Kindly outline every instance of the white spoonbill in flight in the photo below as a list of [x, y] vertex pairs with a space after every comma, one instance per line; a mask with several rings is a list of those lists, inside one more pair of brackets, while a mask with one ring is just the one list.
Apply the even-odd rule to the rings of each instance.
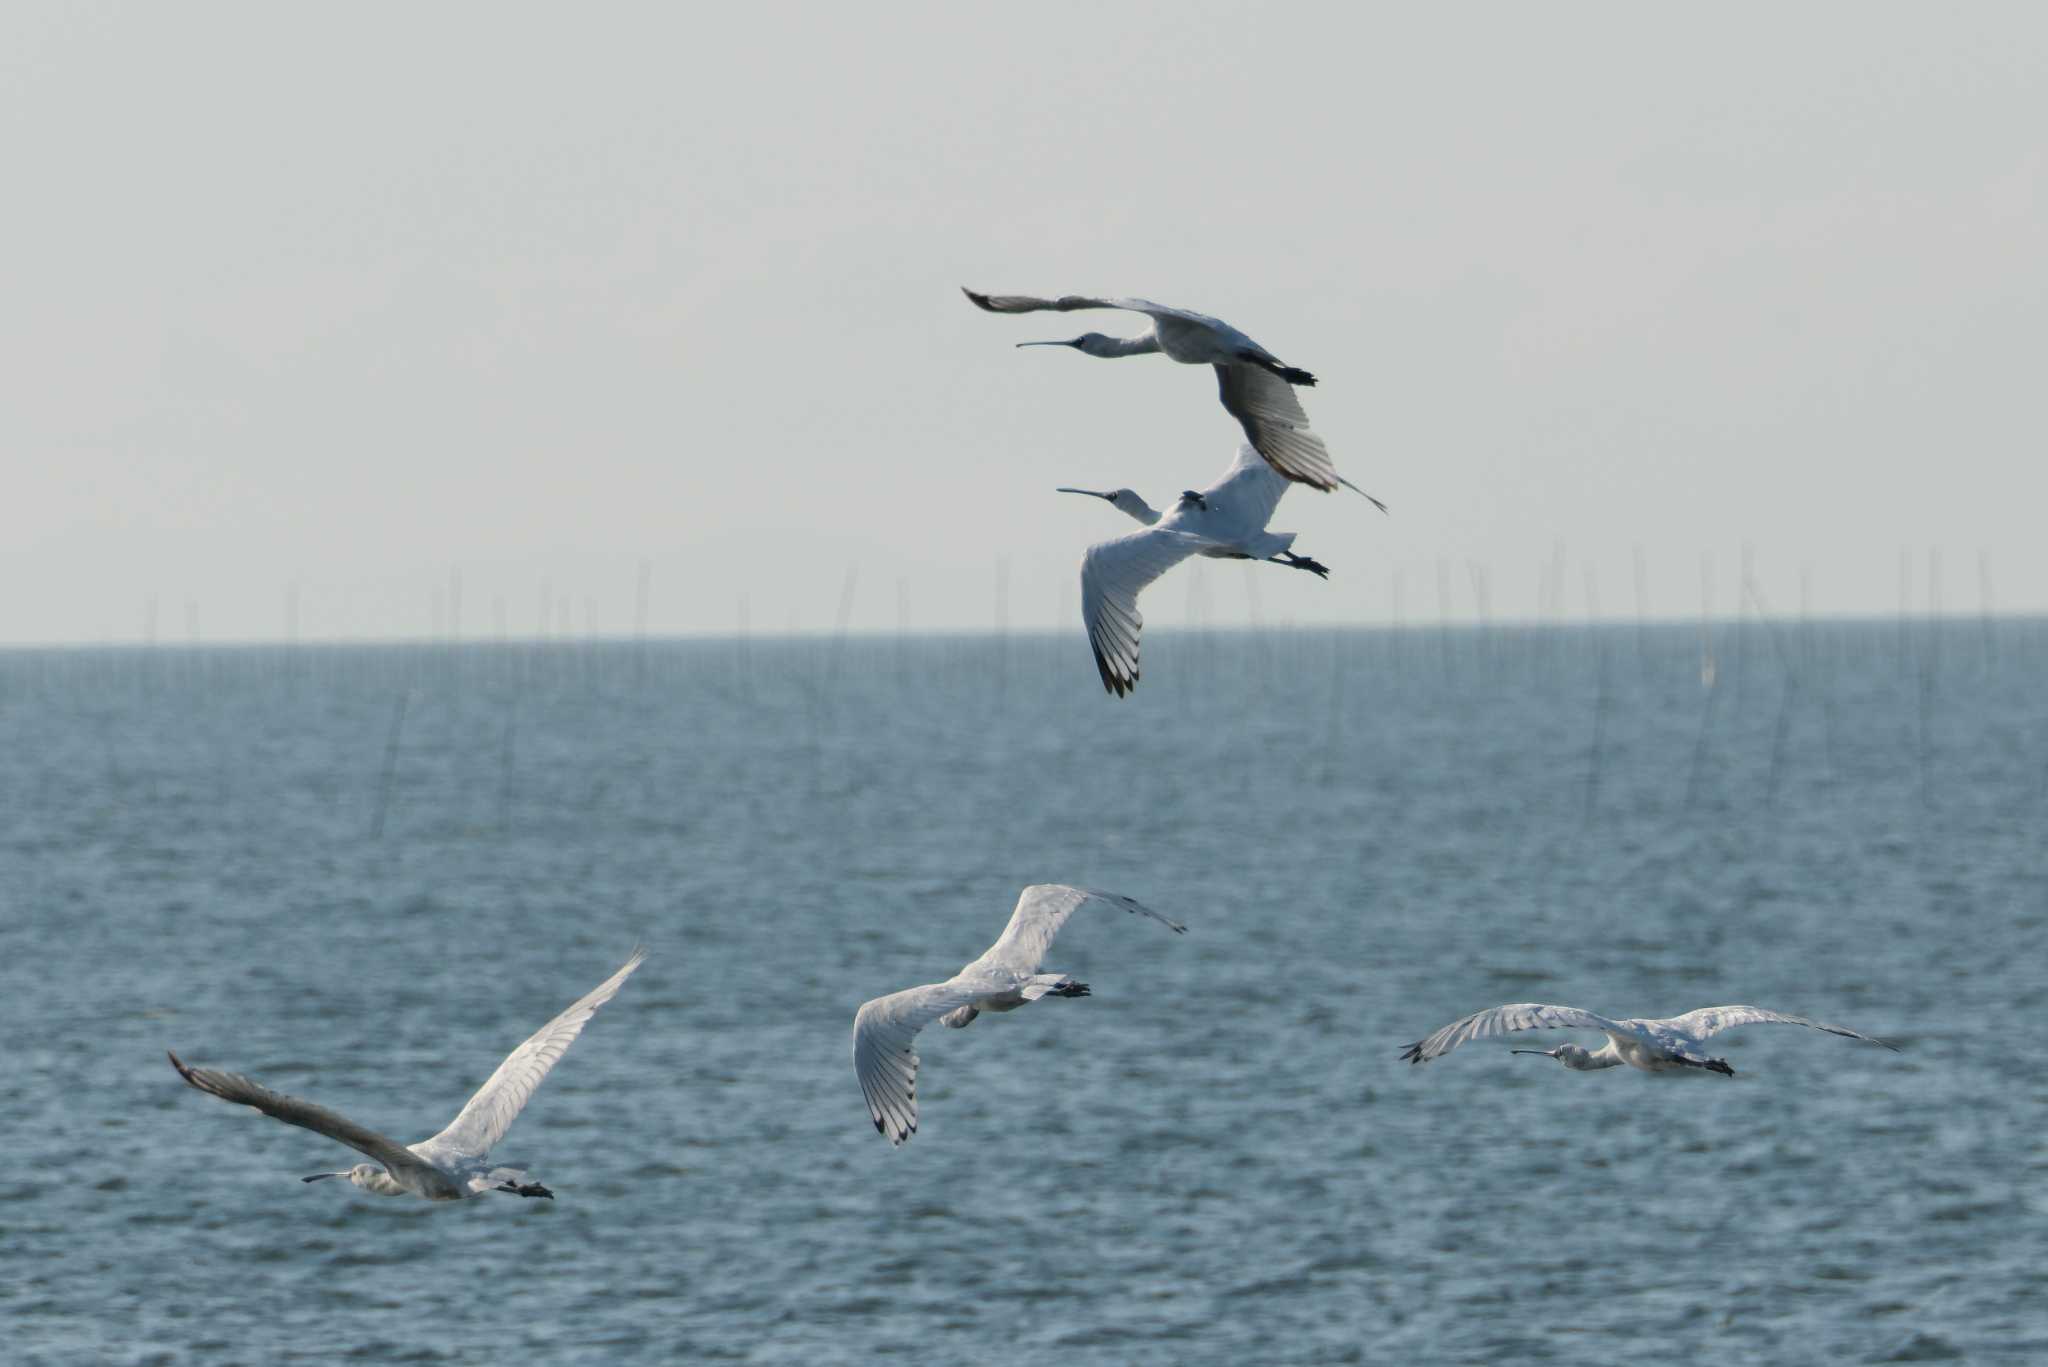
[[627, 962], [602, 984], [566, 1009], [511, 1053], [441, 1133], [407, 1147], [316, 1104], [269, 1090], [246, 1076], [187, 1066], [173, 1053], [168, 1056], [181, 1077], [193, 1087], [224, 1100], [249, 1106], [278, 1120], [326, 1135], [377, 1160], [338, 1171], [317, 1173], [301, 1179], [308, 1183], [331, 1177], [345, 1177], [360, 1188], [381, 1195], [412, 1195], [435, 1201], [455, 1201], [495, 1191], [521, 1196], [553, 1199], [553, 1193], [539, 1183], [526, 1183], [523, 1169], [490, 1166], [487, 1153], [502, 1138], [543, 1079], [569, 1047], [598, 1008], [611, 999], [644, 958], [644, 950], [636, 949]]
[[1104, 689], [1120, 697], [1135, 689], [1139, 676], [1139, 639], [1142, 621], [1136, 601], [1143, 588], [1192, 554], [1221, 559], [1262, 559], [1328, 578], [1328, 567], [1290, 551], [1296, 534], [1268, 532], [1265, 528], [1289, 483], [1261, 459], [1250, 443], [1243, 443], [1223, 478], [1203, 491], [1184, 491], [1175, 506], [1163, 516], [1128, 487], [1106, 492], [1062, 486], [1058, 491], [1097, 496], [1148, 527], [1090, 546], [1082, 561], [1082, 612]]
[[1897, 1052], [1896, 1046], [1853, 1030], [1747, 1005], [1710, 1006], [1668, 1019], [1611, 1019], [1574, 1007], [1518, 1002], [1481, 1011], [1448, 1025], [1406, 1048], [1400, 1057], [1414, 1064], [1427, 1062], [1472, 1039], [1534, 1029], [1584, 1029], [1605, 1032], [1608, 1043], [1593, 1052], [1570, 1042], [1549, 1050], [1516, 1049], [1509, 1052], [1553, 1057], [1574, 1071], [1592, 1071], [1625, 1064], [1650, 1073], [1674, 1075], [1697, 1070], [1733, 1076], [1735, 1072], [1724, 1059], [1708, 1057], [1704, 1041], [1727, 1028], [1756, 1023], [1794, 1024], [1879, 1045]]
[[1032, 885], [1023, 890], [1004, 932], [990, 949], [945, 982], [916, 987], [867, 1001], [857, 1011], [852, 1038], [852, 1058], [875, 1129], [898, 1147], [917, 1131], [916, 1077], [920, 1066], [914, 1038], [933, 1021], [963, 1029], [982, 1012], [1008, 1012], [1046, 996], [1087, 997], [1090, 988], [1062, 973], [1038, 972], [1044, 955], [1064, 922], [1078, 907], [1095, 906], [1147, 916], [1182, 934], [1186, 928], [1128, 897], [1065, 885]]
[[1100, 359], [1160, 353], [1177, 362], [1215, 367], [1222, 405], [1239, 422], [1248, 441], [1271, 466], [1288, 479], [1329, 493], [1342, 483], [1386, 511], [1386, 505], [1337, 474], [1323, 440], [1310, 429], [1307, 415], [1293, 392], [1293, 385], [1315, 386], [1316, 376], [1285, 364], [1236, 328], [1209, 316], [1140, 299], [1067, 296], [1056, 299], [979, 293], [963, 288], [963, 292], [978, 308], [997, 313], [1115, 309], [1143, 313], [1151, 319], [1152, 331], [1138, 338], [1115, 338], [1091, 332], [1067, 341], [1025, 342], [1018, 346], [1068, 346]]

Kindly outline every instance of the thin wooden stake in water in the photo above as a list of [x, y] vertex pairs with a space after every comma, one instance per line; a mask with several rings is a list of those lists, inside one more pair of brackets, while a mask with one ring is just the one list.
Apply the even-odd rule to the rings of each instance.
[[1923, 808], [1933, 807], [1932, 770], [1934, 754], [1934, 717], [1936, 678], [1940, 663], [1942, 603], [1941, 551], [1931, 547], [1928, 554], [1928, 603], [1926, 623], [1923, 635], [1924, 644], [1919, 663], [1918, 718], [1918, 738], [1920, 795]]
[[1597, 680], [1593, 727], [1582, 815], [1582, 827], [1591, 829], [1597, 804], [1604, 753], [1604, 734], [1607, 714], [1610, 706], [1609, 683], [1609, 656], [1608, 643], [1603, 635], [1598, 642]]
[[998, 556], [995, 572], [995, 625], [997, 640], [995, 659], [996, 671], [993, 694], [996, 707], [999, 711], [1006, 700], [1009, 645], [1009, 595], [1010, 561], [1007, 556]]
[[377, 802], [369, 837], [375, 841], [382, 838], [395, 779], [395, 768], [405, 719], [409, 703], [410, 689], [402, 689], [397, 696], [387, 743]]
[[516, 713], [516, 704], [508, 704], [505, 719], [501, 743], [499, 796], [497, 818], [497, 829], [501, 835], [508, 829], [513, 780]]
[[1791, 651], [1783, 639], [1760, 589], [1753, 577], [1744, 577], [1742, 591], [1764, 629], [1780, 664], [1782, 679], [1780, 706], [1774, 726], [1773, 746], [1767, 780], [1766, 806], [1774, 806], [1784, 770], [1792, 715], [1801, 680], [1794, 669]]
[[908, 657], [908, 641], [911, 615], [908, 577], [899, 576], [896, 583], [897, 595], [897, 628], [894, 652], [896, 683], [899, 694], [909, 678]]
[[1436, 585], [1438, 620], [1437, 629], [1439, 664], [1445, 683], [1449, 684], [1452, 674], [1451, 656], [1452, 652], [1449, 613], [1451, 591], [1450, 586], [1450, 570], [1446, 558], [1439, 557], [1436, 564]]
[[1689, 809], [1695, 806], [1698, 798], [1716, 700], [1719, 694], [1719, 689], [1710, 684], [1705, 689], [1705, 699], [1691, 760], [1685, 798], [1685, 806]]
[[1737, 599], [1733, 625], [1734, 641], [1734, 706], [1739, 718], [1743, 714], [1748, 686], [1749, 640], [1751, 633], [1746, 619], [1749, 608], [1747, 589], [1754, 581], [1754, 553], [1752, 543], [1745, 541], [1741, 543]]
[[1475, 652], [1483, 664], [1489, 676], [1497, 672], [1499, 644], [1494, 635], [1490, 611], [1490, 591], [1487, 571], [1478, 561], [1468, 561], [1467, 566], [1473, 594], [1475, 615], [1479, 631], [1478, 639], [1480, 643]]
[[749, 644], [750, 622], [750, 603], [747, 595], [743, 594], [738, 597], [736, 614], [737, 622], [734, 663], [734, 687], [736, 696], [743, 702], [749, 703], [753, 702], [751, 667]]
[[1992, 576], [1989, 551], [1980, 549], [1978, 559], [1980, 596], [1980, 619], [1983, 655], [1987, 668], [1995, 663], [1996, 653], [1993, 619], [1994, 614]]
[[296, 692], [299, 634], [299, 609], [300, 591], [298, 582], [293, 580], [288, 582], [286, 593], [285, 612], [287, 647], [284, 657], [284, 672], [287, 693]]
[[828, 694], [835, 693], [838, 683], [858, 578], [858, 566], [850, 563], [845, 576], [839, 601], [830, 651], [825, 688]]
[[647, 666], [647, 648], [646, 639], [651, 593], [651, 562], [642, 558], [638, 568], [634, 620], [635, 656], [635, 680], [637, 686], [644, 686]]
[[1639, 672], [1646, 681], [1651, 676], [1647, 647], [1646, 622], [1649, 614], [1647, 562], [1644, 547], [1638, 544], [1633, 549], [1633, 562], [1635, 593], [1635, 641]]
[[1906, 670], [1909, 656], [1908, 645], [1908, 618], [1910, 594], [1911, 566], [1910, 550], [1902, 546], [1899, 557], [1899, 598], [1896, 634], [1896, 654], [1899, 671], [1903, 674]]

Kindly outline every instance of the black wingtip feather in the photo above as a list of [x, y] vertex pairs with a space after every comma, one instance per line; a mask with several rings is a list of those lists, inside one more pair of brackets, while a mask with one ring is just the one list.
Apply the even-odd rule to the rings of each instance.
[[1091, 649], [1103, 684], [1107, 692], [1119, 697], [1126, 696], [1136, 685], [1138, 674], [1134, 670], [1128, 682], [1120, 677], [1111, 667], [1105, 655], [1091, 644]]
[[196, 1089], [215, 1095], [219, 1095], [199, 1077], [195, 1070], [186, 1065], [172, 1052], [167, 1050], [167, 1057], [183, 1081]]

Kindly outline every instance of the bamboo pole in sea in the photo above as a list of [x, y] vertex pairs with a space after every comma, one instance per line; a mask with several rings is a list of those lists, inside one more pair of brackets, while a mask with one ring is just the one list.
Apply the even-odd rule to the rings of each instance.
[[397, 759], [410, 698], [410, 689], [401, 686], [396, 696], [370, 832], [371, 840], [380, 840], [383, 835], [394, 786]]
[[1596, 649], [1596, 677], [1593, 721], [1581, 824], [1584, 829], [1591, 830], [1596, 810], [1604, 760], [1604, 744], [1608, 713], [1611, 705], [1609, 670], [1609, 642], [1599, 623], [1599, 602], [1596, 570], [1590, 563], [1583, 567], [1586, 601], [1586, 618]]

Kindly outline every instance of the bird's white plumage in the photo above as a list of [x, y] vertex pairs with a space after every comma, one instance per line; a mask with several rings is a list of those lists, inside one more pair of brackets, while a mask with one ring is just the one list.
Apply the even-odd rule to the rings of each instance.
[[1038, 972], [1048, 947], [1073, 911], [1095, 905], [1150, 917], [1178, 933], [1186, 928], [1125, 896], [1065, 885], [1033, 885], [1024, 889], [1003, 933], [989, 949], [948, 981], [915, 987], [870, 1000], [859, 1008], [852, 1031], [852, 1060], [874, 1127], [895, 1145], [902, 1145], [917, 1129], [916, 1079], [921, 1064], [913, 1041], [923, 1029], [944, 1017], [961, 1012], [951, 1023], [966, 1025], [979, 1011], [1006, 1012], [1056, 991], [1085, 993], [1085, 986], [1072, 983], [1061, 974]]
[[1663, 1062], [1702, 1065], [1722, 1062], [1706, 1058], [1704, 1040], [1723, 1030], [1740, 1025], [1758, 1023], [1789, 1023], [1895, 1048], [1884, 1041], [1853, 1030], [1800, 1017], [1744, 1005], [1707, 1007], [1672, 1018], [1609, 1018], [1575, 1007], [1536, 1003], [1515, 1003], [1485, 1009], [1449, 1024], [1404, 1049], [1401, 1057], [1417, 1065], [1441, 1056], [1470, 1040], [1529, 1030], [1586, 1029], [1602, 1031], [1610, 1041], [1600, 1054], [1652, 1071]]
[[1232, 461], [1222, 477], [1201, 492], [1208, 509], [1176, 510], [1188, 514], [1191, 522], [1218, 539], [1246, 540], [1266, 528], [1292, 481], [1277, 473], [1248, 441], [1238, 443]]
[[547, 1074], [566, 1052], [601, 1005], [609, 1002], [644, 959], [644, 950], [636, 949], [627, 962], [604, 982], [564, 1010], [510, 1053], [443, 1131], [414, 1147], [431, 1158], [449, 1160], [478, 1158], [497, 1145]]
[[401, 1190], [430, 1199], [446, 1200], [481, 1194], [507, 1175], [523, 1175], [515, 1169], [494, 1168], [485, 1161], [548, 1072], [567, 1050], [599, 1007], [610, 1000], [646, 956], [637, 948], [626, 963], [604, 982], [564, 1010], [511, 1053], [443, 1131], [428, 1139], [406, 1147], [323, 1106], [270, 1090], [244, 1075], [187, 1067], [173, 1053], [170, 1060], [187, 1083], [221, 1099], [252, 1107], [280, 1121], [321, 1133], [364, 1153], [386, 1167], [392, 1182], [370, 1188]]
[[[1153, 322], [1149, 341], [1101, 339], [1094, 334], [1068, 343], [1096, 356], [1113, 357], [1157, 351], [1180, 363], [1214, 366], [1222, 405], [1237, 419], [1252, 447], [1284, 478], [1328, 492], [1341, 485], [1365, 493], [1338, 475], [1323, 440], [1314, 432], [1292, 387], [1317, 383], [1310, 373], [1281, 364], [1276, 356], [1236, 327], [1207, 315], [1138, 298], [1072, 295], [1053, 298], [1018, 295], [990, 295], [962, 289], [971, 302], [986, 311], [1007, 314], [1109, 309], [1137, 312]], [[1384, 511], [1384, 503], [1364, 495]]]
[[1024, 889], [1002, 934], [991, 947], [962, 970], [963, 976], [1008, 974], [1020, 976], [1037, 973], [1052, 942], [1073, 912], [1092, 902], [1153, 919], [1181, 934], [1186, 926], [1158, 914], [1129, 896], [1065, 885], [1033, 885]]
[[1127, 489], [1110, 493], [1070, 488], [1062, 491], [1090, 494], [1107, 500], [1148, 527], [1089, 547], [1082, 562], [1082, 613], [1104, 688], [1120, 697], [1137, 685], [1142, 617], [1136, 601], [1143, 588], [1190, 555], [1232, 559], [1276, 560], [1326, 575], [1322, 566], [1291, 554], [1295, 534], [1270, 532], [1266, 528], [1290, 482], [1271, 468], [1249, 442], [1240, 443], [1223, 476], [1191, 499], [1184, 496], [1162, 516]]
[[1082, 612], [1094, 657], [1105, 688], [1121, 697], [1136, 686], [1139, 676], [1139, 644], [1143, 619], [1136, 602], [1143, 589], [1182, 560], [1203, 550], [1204, 539], [1160, 525], [1092, 545], [1084, 555], [1082, 565]]
[[853, 1060], [860, 1086], [876, 1128], [898, 1146], [918, 1128], [915, 1086], [920, 1060], [913, 1043], [918, 1033], [941, 1017], [1001, 991], [1003, 985], [993, 980], [964, 974], [950, 981], [907, 989], [864, 1003], [857, 1013], [854, 1028]]
[[1574, 1028], [1613, 1031], [1626, 1028], [1620, 1022], [1577, 1008], [1534, 1003], [1515, 1003], [1482, 1010], [1443, 1027], [1409, 1048], [1412, 1052], [1403, 1055], [1412, 1062], [1427, 1062], [1448, 1052], [1469, 1040], [1528, 1030]]
[[1799, 1025], [1829, 1033], [1895, 1048], [1887, 1042], [1845, 1027], [1747, 1005], [1727, 1005], [1699, 1009], [1665, 1021], [1638, 1021], [1633, 1023], [1646, 1026], [1666, 1025], [1689, 1040], [1702, 1041], [1728, 1028], [1757, 1023], [1782, 1023]]
[[1139, 298], [1068, 295], [1053, 299], [1032, 296], [980, 294], [962, 289], [968, 298], [986, 311], [1013, 314], [1043, 311], [1069, 312], [1078, 310], [1111, 309], [1141, 313], [1155, 319], [1172, 319], [1216, 332], [1220, 336], [1232, 338], [1248, 346], [1257, 346], [1245, 334], [1218, 319], [1190, 310], [1160, 304]]

